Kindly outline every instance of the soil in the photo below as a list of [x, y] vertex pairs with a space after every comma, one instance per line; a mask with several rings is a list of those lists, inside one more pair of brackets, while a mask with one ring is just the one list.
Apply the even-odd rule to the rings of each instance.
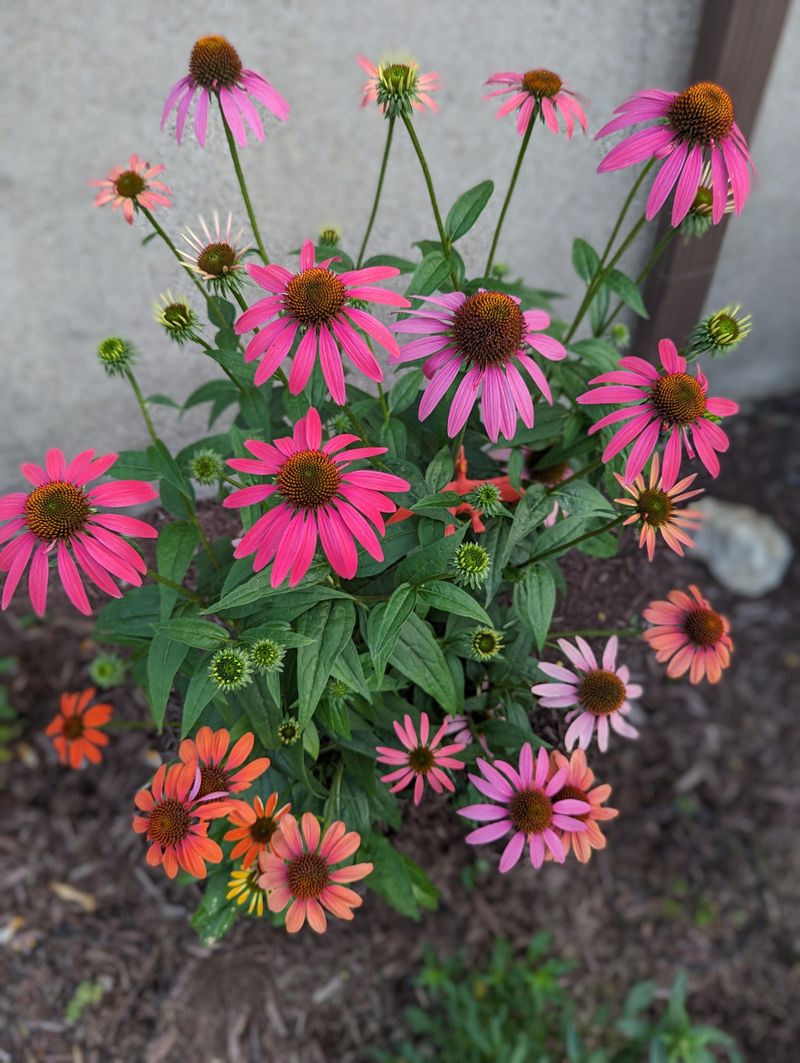
[[[734, 597], [716, 585], [702, 565], [661, 550], [650, 566], [629, 537], [619, 557], [605, 562], [577, 556], [568, 561], [569, 594], [555, 622], [560, 629], [624, 626], [651, 599], [694, 581], [731, 620], [736, 646], [733, 665], [718, 687], [668, 681], [641, 641], [625, 644], [626, 659], [645, 686], [638, 743], [619, 740], [593, 761], [622, 815], [607, 827], [608, 847], [588, 864], [549, 865], [537, 873], [524, 863], [502, 878], [463, 844], [464, 824], [431, 796], [407, 817], [399, 843], [424, 866], [441, 890], [441, 907], [417, 924], [398, 916], [370, 892], [352, 925], [335, 923], [321, 939], [308, 932], [293, 939], [263, 923], [242, 919], [222, 944], [201, 947], [187, 921], [196, 896], [145, 866], [141, 839], [130, 830], [131, 797], [159, 761], [155, 736], [133, 730], [115, 734], [102, 767], [73, 773], [59, 767], [42, 729], [55, 712], [59, 691], [87, 686], [91, 624], [55, 600], [49, 625], [29, 625], [22, 606], [0, 620], [0, 656], [15, 655], [19, 665], [8, 681], [10, 700], [24, 718], [25, 732], [1, 770], [7, 785], [0, 801], [0, 981], [0, 1060], [15, 1061], [281, 1061], [301, 1063], [362, 1061], [376, 1045], [385, 1047], [415, 993], [411, 982], [426, 942], [443, 952], [463, 947], [478, 961], [495, 935], [506, 935], [523, 947], [535, 929], [550, 928], [557, 952], [576, 961], [571, 987], [582, 1005], [617, 1003], [635, 980], [652, 976], [665, 990], [680, 967], [688, 969], [694, 1020], [719, 1025], [737, 1038], [747, 1059], [796, 1061], [800, 1042], [800, 847], [796, 845], [800, 783], [795, 722], [800, 661], [796, 607], [800, 594], [797, 565], [777, 591], [756, 600]], [[712, 494], [768, 512], [792, 536], [800, 521], [800, 427], [797, 395], [753, 408], [731, 423], [732, 445]], [[145, 720], [147, 710], [134, 689], [119, 688], [110, 694], [119, 720]], [[66, 1012], [80, 982], [98, 985], [104, 994], [71, 1022]], [[561, 724], [545, 712], [536, 716], [547, 737]]]

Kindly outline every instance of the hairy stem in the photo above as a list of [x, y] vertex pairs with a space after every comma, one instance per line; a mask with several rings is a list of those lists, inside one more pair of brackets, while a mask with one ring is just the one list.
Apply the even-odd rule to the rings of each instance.
[[525, 131], [505, 199], [502, 206], [495, 230], [492, 242], [484, 271], [484, 276], [489, 276], [504, 220], [512, 197], [521, 167], [534, 127], [538, 113], [538, 103], [534, 108], [528, 127]]
[[395, 117], [393, 116], [388, 119], [388, 130], [373, 204], [366, 229], [357, 258], [356, 268], [360, 268], [362, 263], [368, 242], [378, 210], [394, 131]]
[[252, 205], [241, 165], [235, 140], [222, 108], [221, 100], [218, 99], [223, 124], [232, 160], [253, 234], [255, 238], [261, 258], [265, 265], [269, 264], [269, 259], [260, 232]]

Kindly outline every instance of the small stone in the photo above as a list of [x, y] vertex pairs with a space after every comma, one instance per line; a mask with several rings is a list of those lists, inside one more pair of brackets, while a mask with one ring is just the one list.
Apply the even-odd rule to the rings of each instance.
[[751, 597], [759, 597], [779, 586], [787, 570], [793, 555], [793, 548], [787, 535], [770, 517], [749, 506], [734, 504], [707, 497], [692, 507], [702, 511], [704, 519], [695, 537], [695, 545], [690, 554], [704, 561], [712, 573], [723, 586], [735, 593]]

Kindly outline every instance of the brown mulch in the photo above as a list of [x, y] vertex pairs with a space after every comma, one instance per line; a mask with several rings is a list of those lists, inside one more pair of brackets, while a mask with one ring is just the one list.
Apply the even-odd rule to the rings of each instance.
[[[54, 712], [59, 691], [83, 687], [95, 648], [89, 640], [90, 624], [55, 603], [49, 626], [29, 625], [21, 608], [0, 621], [0, 654], [18, 657], [18, 669], [8, 681], [11, 701], [26, 720], [25, 736], [0, 774], [7, 784], [0, 805], [0, 1061], [273, 1061], [305, 1063], [367, 1060], [370, 1047], [384, 1046], [415, 994], [410, 984], [426, 941], [443, 951], [464, 946], [479, 960], [497, 933], [523, 944], [536, 929], [550, 928], [558, 952], [575, 960], [574, 991], [586, 1008], [604, 1001], [616, 1006], [635, 979], [652, 976], [665, 988], [681, 966], [689, 971], [693, 1015], [738, 1037], [746, 1058], [793, 1062], [800, 1042], [800, 850], [796, 842], [800, 787], [796, 717], [800, 654], [796, 606], [800, 593], [797, 565], [777, 591], [752, 601], [722, 591], [699, 563], [661, 553], [650, 566], [628, 541], [620, 557], [600, 562], [581, 557], [569, 559], [569, 594], [556, 625], [564, 629], [625, 625], [651, 597], [663, 597], [672, 586], [697, 581], [730, 617], [736, 642], [734, 665], [718, 687], [671, 683], [638, 642], [626, 645], [626, 658], [645, 687], [638, 743], [618, 741], [596, 762], [622, 814], [608, 829], [609, 847], [586, 865], [549, 866], [538, 873], [523, 865], [502, 878], [463, 844], [464, 825], [431, 797], [407, 816], [400, 844], [423, 865], [442, 891], [441, 908], [417, 924], [401, 918], [370, 892], [353, 925], [334, 925], [321, 940], [307, 932], [294, 939], [257, 922], [243, 921], [213, 950], [200, 946], [187, 921], [196, 896], [145, 867], [141, 840], [130, 831], [131, 797], [155, 765], [157, 739], [140, 731], [116, 733], [103, 766], [72, 774], [57, 766], [42, 728]], [[800, 520], [800, 426], [796, 417], [798, 395], [755, 408], [732, 423], [732, 446], [712, 494], [767, 511], [792, 536]], [[135, 692], [125, 687], [110, 694], [120, 719], [146, 719], [146, 708]], [[87, 981], [102, 988], [102, 1001], [87, 1005], [76, 1023], [64, 1015], [79, 985]]]

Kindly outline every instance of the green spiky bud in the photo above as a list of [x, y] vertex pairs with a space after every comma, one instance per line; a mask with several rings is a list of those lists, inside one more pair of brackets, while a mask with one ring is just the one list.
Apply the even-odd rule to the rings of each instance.
[[691, 335], [686, 354], [687, 359], [693, 359], [704, 353], [714, 356], [728, 353], [737, 347], [750, 332], [752, 327], [752, 315], [740, 315], [741, 307], [738, 305], [726, 307], [706, 317], [696, 326]]
[[166, 332], [169, 339], [181, 345], [194, 337], [196, 330], [202, 327], [200, 320], [185, 296], [173, 297], [172, 292], [168, 290], [160, 295], [160, 301], [154, 304], [154, 312], [156, 320]]
[[113, 653], [100, 653], [92, 662], [89, 669], [89, 676], [94, 685], [102, 689], [109, 689], [118, 685], [124, 680], [126, 669], [125, 662], [117, 655]]
[[107, 337], [100, 342], [97, 349], [98, 358], [105, 371], [109, 376], [122, 375], [127, 371], [135, 359], [137, 352], [130, 342], [120, 337]]
[[378, 64], [377, 73], [377, 102], [383, 111], [385, 118], [395, 118], [404, 116], [411, 117], [413, 113], [413, 105], [419, 95], [419, 74], [417, 64], [412, 61], [399, 61]]
[[630, 345], [631, 336], [629, 327], [623, 323], [614, 324], [611, 330], [611, 338], [616, 347], [621, 350], [626, 350]]
[[286, 648], [271, 638], [265, 637], [254, 643], [249, 649], [250, 659], [257, 670], [266, 673], [280, 672], [283, 668], [283, 664], [286, 653]]
[[251, 661], [249, 656], [244, 650], [237, 647], [229, 647], [218, 650], [212, 657], [209, 667], [209, 674], [216, 685], [225, 692], [234, 692], [242, 689], [250, 684], [253, 678]]
[[278, 726], [277, 730], [279, 739], [282, 745], [287, 746], [295, 744], [301, 738], [302, 730], [297, 720], [287, 716]]
[[336, 226], [328, 226], [323, 228], [319, 235], [319, 244], [325, 246], [336, 247], [341, 237], [341, 232]]
[[489, 517], [495, 516], [502, 511], [503, 507], [500, 489], [494, 483], [486, 482], [477, 486], [468, 497], [469, 502], [475, 509]]
[[490, 627], [476, 627], [471, 633], [469, 639], [469, 652], [473, 660], [483, 663], [488, 662], [499, 656], [503, 648], [503, 634]]
[[458, 584], [476, 588], [482, 586], [488, 577], [491, 569], [491, 555], [480, 545], [472, 542], [460, 544], [452, 560], [452, 565], [455, 571], [455, 579]]
[[225, 473], [225, 464], [221, 455], [212, 448], [200, 448], [194, 452], [188, 462], [187, 467], [190, 477], [200, 484], [205, 486], [216, 485]]

